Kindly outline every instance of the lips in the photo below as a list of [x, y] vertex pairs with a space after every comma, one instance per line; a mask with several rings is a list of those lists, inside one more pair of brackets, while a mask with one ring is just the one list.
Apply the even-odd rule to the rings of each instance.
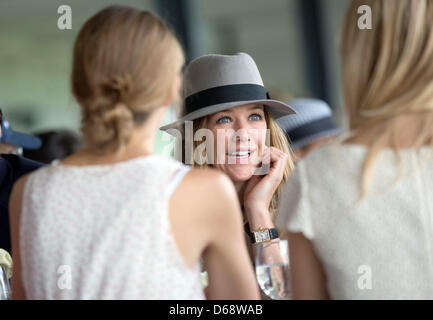
[[237, 151], [229, 153], [227, 153], [228, 158], [235, 160], [235, 163], [239, 164], [242, 159], [245, 164], [245, 159], [249, 160], [256, 151], [257, 150], [237, 150]]
[[232, 157], [245, 158], [249, 156], [252, 152], [253, 151], [235, 151], [237, 152], [229, 153], [228, 152], [228, 156]]

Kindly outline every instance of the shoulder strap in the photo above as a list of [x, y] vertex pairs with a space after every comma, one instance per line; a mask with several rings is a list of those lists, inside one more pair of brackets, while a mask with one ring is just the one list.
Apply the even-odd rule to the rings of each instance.
[[186, 166], [182, 166], [181, 168], [177, 170], [172, 179], [168, 184], [166, 190], [168, 198], [169, 197], [172, 197], [171, 196], [183, 178], [190, 169], [190, 167]]

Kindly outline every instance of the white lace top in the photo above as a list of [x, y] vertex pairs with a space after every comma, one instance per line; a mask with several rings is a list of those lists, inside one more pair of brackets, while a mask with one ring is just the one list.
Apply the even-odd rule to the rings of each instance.
[[336, 142], [320, 148], [298, 163], [297, 167], [284, 188], [277, 225], [293, 232], [301, 232], [310, 240], [326, 274], [328, 291], [332, 299], [433, 299], [433, 160], [431, 148], [425, 147], [418, 151], [411, 149], [401, 150], [401, 176], [398, 180], [399, 167], [397, 158], [391, 149], [386, 149], [380, 153], [375, 163], [370, 189], [365, 200], [357, 203], [360, 193], [362, 165], [367, 151], [367, 147], [352, 145], [342, 145]]
[[157, 155], [150, 155], [111, 165], [71, 166], [54, 163], [31, 174], [26, 184], [23, 199], [20, 227], [20, 242], [23, 284], [28, 299], [205, 299], [201, 288], [199, 263], [192, 271], [185, 263], [171, 234], [168, 212], [169, 197], [189, 168], [176, 161]]

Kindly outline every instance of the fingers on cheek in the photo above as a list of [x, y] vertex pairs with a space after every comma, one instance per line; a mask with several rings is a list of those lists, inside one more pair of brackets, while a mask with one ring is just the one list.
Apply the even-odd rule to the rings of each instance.
[[283, 154], [279, 159], [278, 164], [279, 167], [282, 172], [284, 171], [287, 164], [287, 156], [286, 158]]
[[274, 154], [272, 157], [272, 160], [275, 162], [282, 162], [283, 160], [283, 159], [282, 155], [278, 154]]
[[290, 156], [282, 151], [280, 151], [279, 154], [282, 159], [282, 160], [287, 161], [288, 161], [289, 157]]
[[272, 151], [272, 155], [279, 158], [284, 157], [285, 157], [288, 155], [281, 150], [277, 148], [273, 148]]
[[265, 155], [262, 159], [262, 163], [269, 164], [271, 159], [269, 155]]
[[265, 159], [262, 159], [261, 163], [262, 167], [264, 165], [269, 165], [270, 163], [271, 162]]
[[282, 151], [277, 148], [273, 147], [271, 147], [266, 150], [265, 151], [262, 160], [262, 162], [269, 161], [276, 162], [282, 166], [285, 167], [285, 165], [288, 160], [288, 155]]
[[276, 148], [275, 149], [275, 153], [280, 156], [286, 156], [287, 154], [281, 150]]

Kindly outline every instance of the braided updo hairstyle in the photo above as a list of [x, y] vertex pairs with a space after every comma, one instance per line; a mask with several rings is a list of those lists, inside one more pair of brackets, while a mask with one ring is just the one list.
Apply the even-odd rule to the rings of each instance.
[[79, 33], [74, 46], [72, 75], [71, 76], [72, 92], [82, 109], [82, 131], [86, 147], [98, 153], [116, 152], [128, 143], [134, 126], [143, 123], [151, 112], [162, 105], [170, 94], [176, 77], [184, 62], [184, 55], [179, 42], [163, 21], [148, 12], [130, 7], [117, 5], [108, 7], [97, 13], [86, 22]]

